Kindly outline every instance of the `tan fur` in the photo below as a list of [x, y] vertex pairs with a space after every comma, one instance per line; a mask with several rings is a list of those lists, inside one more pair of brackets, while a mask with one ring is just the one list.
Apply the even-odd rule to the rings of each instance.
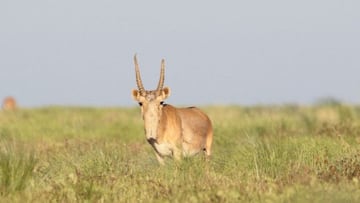
[[3, 100], [2, 109], [5, 110], [15, 110], [17, 107], [16, 100], [12, 97], [7, 97]]
[[[134, 100], [138, 101], [141, 107], [142, 117], [144, 121], [145, 134], [148, 141], [154, 149], [158, 160], [162, 164], [164, 164], [164, 156], [172, 156], [177, 160], [181, 159], [182, 156], [192, 156], [202, 151], [204, 151], [207, 158], [211, 155], [211, 148], [213, 137], [212, 125], [208, 116], [196, 107], [182, 108], [176, 108], [171, 105], [163, 104], [163, 102], [170, 94], [170, 88], [166, 87], [162, 88], [162, 84], [164, 79], [164, 61], [162, 61], [162, 67], [160, 81], [157, 90], [148, 91], [143, 88], [139, 72], [137, 74], [137, 80], [138, 90], [133, 90], [132, 93]], [[137, 66], [137, 61], [135, 55], [135, 66]]]

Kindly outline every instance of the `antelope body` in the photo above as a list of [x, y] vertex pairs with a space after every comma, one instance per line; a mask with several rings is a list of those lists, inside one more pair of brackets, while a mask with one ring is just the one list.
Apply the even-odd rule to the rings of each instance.
[[16, 108], [17, 107], [15, 98], [11, 97], [7, 97], [3, 100], [2, 109], [5, 110], [15, 110]]
[[197, 108], [195, 107], [181, 108], [177, 108], [171, 105], [165, 104], [164, 100], [170, 96], [170, 87], [163, 87], [164, 81], [165, 62], [162, 59], [161, 66], [160, 79], [156, 90], [147, 91], [144, 87], [140, 75], [137, 59], [135, 54], [134, 58], [136, 77], [136, 81], [138, 89], [132, 91], [133, 99], [140, 103], [142, 117], [144, 121], [144, 125], [146, 138], [149, 143], [154, 149], [158, 160], [160, 164], [164, 164], [164, 157], [168, 156], [172, 156], [177, 160], [181, 159], [182, 156], [191, 156], [197, 154], [201, 151], [205, 152], [206, 157], [211, 156], [211, 148], [213, 136], [213, 131], [211, 122], [207, 115]]

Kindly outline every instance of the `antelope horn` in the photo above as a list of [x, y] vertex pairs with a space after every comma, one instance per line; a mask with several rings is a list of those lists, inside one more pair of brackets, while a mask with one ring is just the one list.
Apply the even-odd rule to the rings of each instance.
[[162, 58], [161, 65], [160, 78], [158, 83], [157, 90], [159, 92], [163, 89], [164, 81], [165, 64], [165, 60], [163, 59]]
[[140, 94], [144, 94], [145, 90], [143, 85], [142, 82], [140, 74], [139, 67], [137, 60], [136, 54], [135, 53], [134, 59], [135, 69], [136, 77], [136, 81], [138, 89], [140, 92]]

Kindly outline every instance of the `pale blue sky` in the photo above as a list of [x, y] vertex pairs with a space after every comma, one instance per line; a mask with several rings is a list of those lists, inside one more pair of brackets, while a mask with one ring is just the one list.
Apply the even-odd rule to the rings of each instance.
[[155, 0], [151, 1], [83, 0], [0, 0], [0, 98], [10, 95], [14, 95], [22, 106], [30, 107], [48, 105], [121, 106], [137, 105], [130, 96], [131, 89], [136, 87], [134, 75], [133, 56], [137, 52], [145, 88], [152, 89], [156, 87], [159, 74], [160, 62], [163, 57], [166, 61], [166, 72], [165, 85], [172, 89], [172, 94], [167, 102], [178, 105], [235, 104], [243, 105], [297, 103], [302, 104], [310, 104], [321, 98], [330, 96], [349, 103], [360, 104], [360, 0], [345, 0], [259, 1], [179, 1], [175, 2]]

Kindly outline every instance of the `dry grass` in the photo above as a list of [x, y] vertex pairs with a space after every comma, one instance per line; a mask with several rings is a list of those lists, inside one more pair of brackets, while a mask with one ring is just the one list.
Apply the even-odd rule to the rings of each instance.
[[287, 106], [275, 107], [247, 107], [231, 106], [202, 108], [212, 117], [215, 128], [214, 150], [212, 160], [206, 163], [201, 156], [185, 159], [179, 163], [171, 161], [164, 167], [159, 166], [151, 148], [145, 141], [139, 110], [135, 108], [109, 109], [75, 108], [58, 107], [22, 110], [15, 112], [0, 112], [0, 202], [46, 202], [50, 201], [71, 202], [87, 201], [96, 202], [275, 202], [358, 202], [360, 198], [359, 182], [360, 174], [360, 108], [340, 105], [310, 107]]

